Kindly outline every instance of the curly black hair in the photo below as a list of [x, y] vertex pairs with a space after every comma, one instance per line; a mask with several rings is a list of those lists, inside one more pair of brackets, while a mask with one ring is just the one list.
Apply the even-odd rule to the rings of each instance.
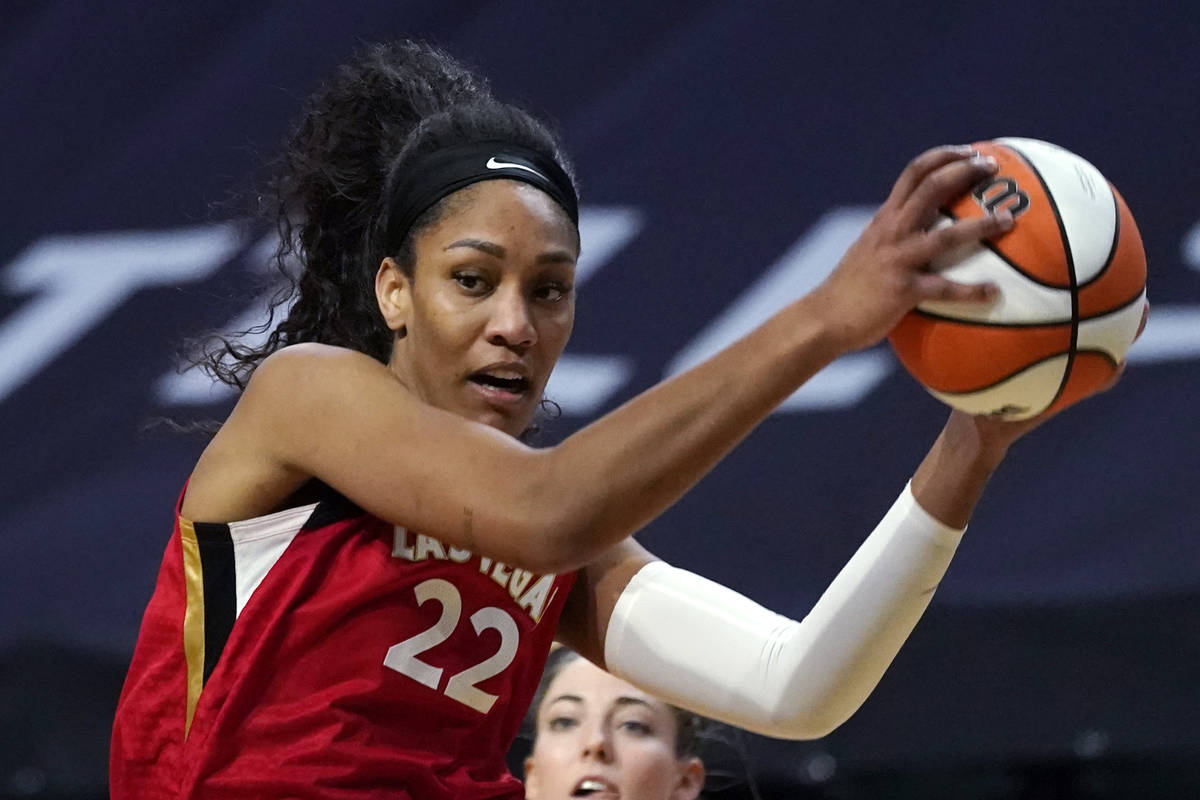
[[[268, 321], [255, 329], [210, 337], [192, 362], [221, 382], [243, 390], [255, 368], [275, 350], [299, 342], [318, 342], [355, 349], [386, 363], [394, 341], [379, 312], [374, 292], [374, 275], [384, 257], [391, 255], [410, 277], [415, 266], [413, 238], [453, 207], [454, 194], [427, 209], [400, 242], [386, 242], [387, 187], [419, 157], [444, 147], [470, 141], [503, 140], [527, 147], [555, 160], [574, 181], [572, 168], [550, 127], [521, 109], [495, 99], [487, 81], [441, 49], [426, 43], [407, 40], [366, 46], [311, 95], [270, 172], [257, 209], [278, 229], [279, 242], [272, 261], [287, 283], [271, 300]], [[243, 336], [271, 331], [259, 346], [240, 340]], [[284, 318], [270, 328], [279, 313]]]

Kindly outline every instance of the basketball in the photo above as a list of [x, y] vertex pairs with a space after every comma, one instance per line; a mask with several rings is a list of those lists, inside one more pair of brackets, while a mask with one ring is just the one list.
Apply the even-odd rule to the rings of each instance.
[[1094, 392], [1115, 374], [1137, 334], [1145, 305], [1146, 260], [1135, 220], [1118, 192], [1091, 163], [1061, 147], [1031, 138], [1002, 138], [973, 144], [980, 153], [997, 159], [999, 171], [942, 211], [935, 227], [1008, 208], [1014, 216], [1014, 227], [998, 237], [966, 246], [933, 261], [931, 268], [953, 281], [969, 284], [991, 282], [999, 288], [999, 298], [987, 305], [926, 301], [904, 317], [888, 337], [904, 367], [936, 398], [966, 412], [1016, 420], [1062, 409]]

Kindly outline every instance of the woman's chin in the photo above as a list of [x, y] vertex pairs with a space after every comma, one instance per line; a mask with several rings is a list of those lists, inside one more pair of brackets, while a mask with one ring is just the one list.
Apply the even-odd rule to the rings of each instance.
[[528, 393], [514, 393], [469, 383], [469, 395], [468, 404], [470, 410], [465, 416], [516, 437], [525, 431], [531, 423], [536, 407], [531, 401]]
[[492, 408], [484, 408], [466, 416], [476, 421], [514, 437], [518, 437], [531, 425], [533, 414], [530, 410], [510, 411], [503, 411]]

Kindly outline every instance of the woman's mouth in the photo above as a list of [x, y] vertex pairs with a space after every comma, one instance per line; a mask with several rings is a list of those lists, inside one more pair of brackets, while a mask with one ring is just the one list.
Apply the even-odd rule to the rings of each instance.
[[515, 371], [507, 370], [490, 370], [472, 373], [467, 379], [489, 403], [505, 406], [516, 405], [523, 401], [530, 389], [531, 384], [529, 379]]
[[596, 778], [583, 778], [576, 786], [571, 795], [576, 798], [610, 798], [617, 798], [619, 794], [614, 785], [605, 780]]
[[508, 378], [486, 373], [475, 373], [470, 376], [469, 380], [482, 386], [489, 387], [515, 394], [519, 394], [528, 390], [529, 382], [527, 378], [521, 377], [512, 377]]

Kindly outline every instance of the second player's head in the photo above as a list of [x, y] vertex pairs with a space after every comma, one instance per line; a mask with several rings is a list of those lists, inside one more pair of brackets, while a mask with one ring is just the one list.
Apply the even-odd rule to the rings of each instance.
[[534, 717], [534, 748], [525, 763], [526, 796], [530, 800], [567, 800], [586, 796], [602, 800], [695, 800], [704, 786], [705, 767], [698, 755], [698, 731], [703, 719], [673, 707], [602, 670], [568, 650], [561, 649], [552, 655], [532, 710]]

